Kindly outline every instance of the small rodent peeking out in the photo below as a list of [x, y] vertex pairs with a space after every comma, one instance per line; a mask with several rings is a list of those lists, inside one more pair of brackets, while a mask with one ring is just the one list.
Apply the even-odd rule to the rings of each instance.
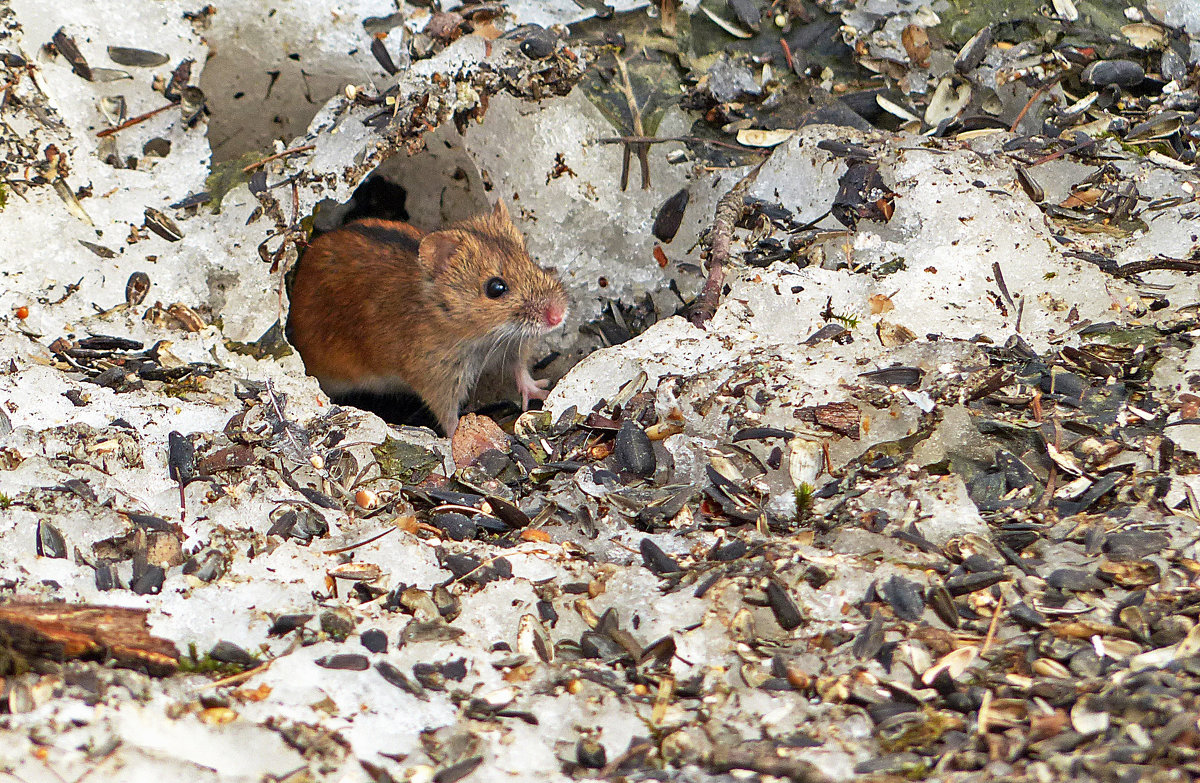
[[502, 201], [492, 211], [426, 234], [404, 222], [376, 219], [357, 220], [314, 239], [298, 264], [291, 292], [290, 337], [309, 371], [328, 394], [412, 392], [421, 398], [449, 437], [454, 435], [461, 405], [487, 365], [506, 361], [514, 375], [523, 403], [546, 397], [546, 382], [533, 380], [528, 369], [533, 340], [562, 324], [567, 312], [567, 298], [559, 278], [534, 264]]

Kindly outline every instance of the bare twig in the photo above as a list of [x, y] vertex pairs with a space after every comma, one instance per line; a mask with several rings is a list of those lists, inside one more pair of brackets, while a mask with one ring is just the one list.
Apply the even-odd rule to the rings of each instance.
[[671, 137], [637, 136], [626, 136], [606, 137], [597, 139], [597, 143], [610, 144], [620, 143], [625, 144], [631, 144], [635, 143], [649, 145], [666, 142], [678, 142], [706, 144], [746, 152], [762, 154], [769, 154], [769, 150], [760, 148], [749, 148], [739, 144], [724, 141], [693, 136], [675, 136]]
[[249, 679], [268, 669], [273, 661], [268, 661], [254, 668], [208, 683], [204, 687], [205, 689], [219, 687], [239, 683]]
[[88, 766], [72, 783], [83, 783], [90, 775], [101, 767], [105, 763], [113, 758], [119, 750], [123, 747], [123, 743], [118, 742], [99, 759], [90, 759]]
[[317, 144], [306, 144], [299, 147], [293, 147], [289, 150], [285, 150], [282, 152], [277, 152], [273, 155], [269, 155], [261, 160], [242, 169], [242, 174], [247, 174], [254, 170], [260, 166], [264, 166], [274, 160], [285, 158], [289, 155], [294, 155], [299, 152], [306, 152], [317, 149]]
[[1060, 158], [1064, 156], [1081, 150], [1087, 148], [1095, 146], [1095, 141], [1091, 139], [1065, 148], [1053, 153], [1050, 153], [1035, 160], [1026, 166], [1026, 168], [1031, 168]]
[[794, 783], [828, 783], [831, 779], [810, 761], [778, 755], [770, 752], [755, 753], [753, 750], [740, 747], [715, 749], [712, 753], [709, 764], [711, 771], [718, 773], [724, 773], [739, 769], [747, 770], [788, 780]]
[[755, 179], [767, 159], [764, 159], [738, 182], [719, 201], [716, 207], [708, 263], [708, 276], [704, 287], [689, 314], [689, 319], [695, 326], [701, 326], [713, 317], [719, 302], [724, 280], [724, 267], [731, 255], [732, 231], [744, 212], [744, 198], [749, 186]]
[[332, 555], [347, 552], [374, 542], [394, 531], [399, 528], [393, 525], [376, 534], [356, 543], [330, 550], [326, 550], [321, 554]]
[[1200, 272], [1200, 260], [1179, 259], [1159, 256], [1159, 257], [1133, 262], [1119, 266], [1113, 273], [1117, 277], [1123, 278], [1149, 271], [1158, 270], [1171, 270], [1192, 273]]
[[[626, 143], [625, 149], [621, 181], [621, 191], [625, 190], [628, 184], [629, 167], [631, 155], [636, 152], [640, 165], [642, 177], [642, 190], [650, 190], [649, 145], [643, 142]], [[633, 136], [642, 137], [646, 135], [644, 129], [641, 110], [637, 103], [632, 87], [624, 60], [619, 56], [615, 58], [622, 80], [622, 91], [627, 101], [631, 115]]]
[[[492, 565], [497, 560], [504, 555], [498, 554], [485, 559], [469, 571], [459, 576], [452, 579], [450, 583], [457, 583], [462, 581], [476, 573]], [[440, 536], [444, 536], [444, 532], [427, 524], [421, 523], [418, 528], [425, 529], [429, 532], [435, 533]]]
[[272, 425], [275, 442], [283, 449], [284, 453], [298, 463], [308, 463], [320, 477], [344, 499], [349, 498], [349, 492], [329, 474], [322, 461], [312, 459], [316, 454], [309, 441], [307, 432], [299, 425], [286, 419], [282, 403], [275, 391], [272, 381], [268, 379], [265, 385], [269, 406], [267, 410], [267, 420]]
[[297, 462], [306, 462], [311, 454], [311, 447], [307, 440], [307, 435], [304, 439], [297, 435], [294, 427], [287, 426], [292, 423], [288, 421], [284, 413], [282, 404], [274, 390], [272, 381], [268, 379], [265, 384], [268, 400], [271, 406], [270, 410], [275, 414], [276, 424], [276, 435], [294, 450], [294, 456]]
[[780, 45], [784, 55], [786, 65], [789, 71], [794, 70], [794, 63], [792, 53], [790, 47], [787, 42], [786, 39], [781, 37], [779, 40]]
[[1063, 77], [1059, 77], [1039, 87], [1031, 96], [1027, 102], [1018, 114], [1011, 125], [1009, 131], [1015, 133], [1018, 126], [1036, 100], [1060, 82]]
[[166, 105], [129, 119], [117, 126], [100, 131], [96, 134], [97, 138], [107, 137], [129, 127], [140, 123], [152, 117], [173, 107], [178, 106], [178, 102], [173, 102]]
[[1005, 603], [1003, 595], [1001, 595], [994, 610], [988, 629], [979, 654], [981, 658], [988, 652], [994, 640], [999, 618]]
[[649, 753], [655, 747], [652, 743], [645, 741], [632, 745], [623, 753], [615, 759], [611, 761], [603, 768], [599, 771], [598, 776], [603, 779], [611, 776], [621, 768], [625, 764]]

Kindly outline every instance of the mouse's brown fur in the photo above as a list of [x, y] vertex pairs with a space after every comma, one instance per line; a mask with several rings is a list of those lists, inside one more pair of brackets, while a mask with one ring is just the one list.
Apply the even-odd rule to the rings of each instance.
[[568, 305], [559, 279], [533, 263], [504, 206], [499, 202], [493, 211], [427, 234], [403, 222], [372, 219], [357, 221], [314, 239], [298, 265], [291, 294], [290, 334], [310, 373], [318, 378], [326, 392], [411, 390], [423, 399], [449, 436], [454, 432], [460, 406], [487, 363], [501, 359], [509, 361], [524, 402], [547, 394], [527, 373], [528, 352], [534, 338], [562, 323]]

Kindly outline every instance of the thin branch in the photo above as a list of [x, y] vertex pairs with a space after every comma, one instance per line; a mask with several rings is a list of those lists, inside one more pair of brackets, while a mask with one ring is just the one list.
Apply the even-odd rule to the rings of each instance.
[[631, 746], [623, 753], [615, 759], [611, 761], [603, 768], [599, 771], [597, 776], [602, 779], [610, 777], [624, 765], [647, 754], [654, 748], [653, 744], [647, 741], [643, 741]]
[[253, 677], [269, 668], [273, 661], [268, 661], [254, 668], [208, 683], [202, 687], [206, 689], [240, 683]]
[[749, 148], [739, 144], [713, 139], [691, 136], [656, 137], [632, 136], [625, 136], [607, 137], [596, 139], [597, 143], [612, 144], [616, 143], [629, 144], [633, 143], [650, 145], [665, 142], [700, 143], [732, 149], [742, 152], [751, 152], [761, 154], [769, 154], [769, 150], [758, 148]]
[[1149, 271], [1158, 270], [1171, 270], [1192, 273], [1200, 272], [1200, 261], [1165, 257], [1159, 257], [1133, 262], [1119, 266], [1113, 272], [1114, 276], [1123, 278]]
[[781, 47], [784, 55], [786, 65], [789, 71], [794, 71], [794, 63], [792, 53], [790, 47], [787, 42], [786, 39], [781, 37], [779, 41]]
[[1034, 92], [1018, 114], [1008, 130], [1014, 134], [1018, 126], [1036, 100], [1059, 83], [1063, 77], [1058, 77], [1040, 87]]
[[981, 659], [989, 650], [994, 640], [999, 617], [1004, 607], [1005, 603], [1003, 595], [1001, 595], [994, 610], [988, 629], [979, 653]]
[[127, 128], [140, 123], [150, 118], [171, 108], [179, 105], [178, 102], [173, 102], [166, 105], [129, 119], [117, 126], [100, 131], [96, 135], [97, 138], [107, 137]]
[[788, 780], [792, 783], [828, 783], [832, 780], [812, 763], [806, 760], [782, 756], [766, 752], [756, 752], [748, 748], [736, 747], [726, 748], [722, 747], [716, 749], [710, 754], [709, 769], [719, 774], [739, 770], [746, 770]]
[[376, 541], [398, 529], [397, 527], [393, 525], [376, 534], [373, 535], [362, 541], [342, 547], [322, 552], [322, 554], [330, 555], [343, 553], [367, 545]]
[[265, 385], [267, 396], [278, 423], [276, 434], [281, 436], [281, 440], [288, 441], [294, 450], [297, 462], [304, 462], [311, 453], [311, 448], [310, 444], [299, 438], [288, 424], [290, 423], [285, 416], [282, 405], [274, 390], [272, 382], [269, 378]]
[[272, 427], [275, 441], [281, 448], [286, 456], [301, 464], [308, 463], [322, 479], [344, 499], [349, 499], [349, 492], [336, 481], [321, 462], [314, 462], [312, 458], [316, 453], [309, 442], [307, 432], [299, 425], [288, 420], [285, 415], [282, 403], [275, 392], [272, 381], [268, 379], [264, 385], [270, 405], [267, 409], [267, 418]]
[[282, 151], [264, 158], [243, 168], [242, 173], [248, 173], [266, 164], [290, 155], [313, 150], [315, 149], [316, 144], [309, 144]]
[[695, 326], [701, 326], [713, 317], [718, 306], [724, 281], [724, 267], [731, 255], [732, 232], [744, 211], [744, 197], [750, 185], [756, 178], [767, 158], [749, 172], [720, 199], [716, 207], [708, 263], [708, 276], [703, 289], [689, 313], [689, 319]]
[[1089, 138], [1087, 141], [1064, 148], [1054, 153], [1050, 153], [1035, 160], [1026, 166], [1026, 168], [1031, 168], [1060, 158], [1064, 156], [1081, 150], [1087, 148], [1095, 146], [1095, 141]]
[[[628, 182], [629, 165], [631, 155], [636, 152], [640, 165], [642, 177], [642, 190], [650, 190], [649, 146], [642, 142], [626, 143], [623, 165], [621, 184], [622, 192], [626, 189]], [[623, 83], [622, 91], [627, 101], [632, 119], [632, 128], [634, 136], [642, 137], [646, 136], [642, 119], [642, 114], [635, 97], [624, 60], [618, 56], [615, 58]]]

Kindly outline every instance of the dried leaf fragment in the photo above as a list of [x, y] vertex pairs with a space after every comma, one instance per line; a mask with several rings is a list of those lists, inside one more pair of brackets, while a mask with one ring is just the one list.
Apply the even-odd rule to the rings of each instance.
[[928, 67], [928, 58], [931, 52], [931, 45], [925, 28], [914, 24], [910, 24], [903, 29], [901, 36], [901, 41], [911, 61], [919, 67]]
[[874, 294], [869, 299], [869, 312], [874, 315], [894, 310], [895, 307], [891, 299], [886, 294]]

